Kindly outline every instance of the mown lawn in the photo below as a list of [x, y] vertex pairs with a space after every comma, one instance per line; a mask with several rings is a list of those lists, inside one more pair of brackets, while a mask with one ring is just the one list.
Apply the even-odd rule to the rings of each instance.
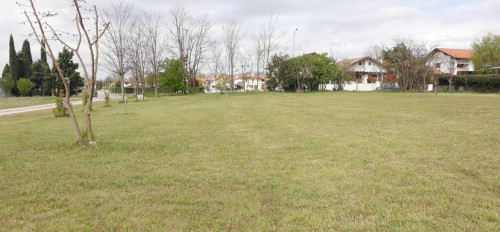
[[77, 148], [69, 119], [56, 119], [48, 112], [12, 117], [0, 118], [0, 231], [226, 231], [332, 231], [345, 230], [368, 231], [500, 231], [500, 95], [460, 94], [372, 93], [326, 92], [300, 95], [276, 93], [221, 95], [169, 96], [142, 102], [129, 102], [126, 115], [123, 104], [113, 103], [111, 108], [104, 108], [101, 103], [94, 107], [94, 125], [99, 147], [84, 149]]

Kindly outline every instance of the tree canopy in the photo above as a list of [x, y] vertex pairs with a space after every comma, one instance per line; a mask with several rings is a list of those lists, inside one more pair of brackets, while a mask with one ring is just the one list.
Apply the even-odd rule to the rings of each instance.
[[335, 82], [341, 75], [341, 71], [334, 59], [327, 56], [327, 54], [319, 54], [313, 53], [290, 59], [288, 56], [282, 56], [274, 55], [268, 65], [268, 81], [266, 82], [269, 90], [273, 90], [295, 91], [300, 92], [306, 89], [309, 90], [318, 90], [321, 84], [326, 84], [330, 82]]
[[[74, 63], [72, 59], [74, 55], [74, 53], [66, 48], [64, 48], [62, 52], [59, 53], [58, 58], [58, 62], [60, 67], [63, 73], [64, 77], [69, 78], [70, 82], [69, 84], [70, 90], [70, 95], [75, 95], [79, 93], [79, 88], [84, 86], [84, 81], [79, 72], [75, 71], [78, 69], [79, 65], [78, 63]], [[57, 77], [56, 84], [60, 92], [64, 92], [63, 84], [59, 77]], [[52, 72], [58, 75], [56, 71]]]
[[185, 70], [183, 65], [180, 60], [167, 60], [162, 64], [162, 67], [165, 71], [159, 74], [158, 79], [159, 77], [160, 84], [171, 92], [175, 93], [180, 91], [185, 92], [187, 91], [187, 86], [185, 80]]
[[384, 63], [384, 68], [390, 73], [398, 76], [398, 82], [399, 90], [403, 91], [410, 90], [424, 90], [426, 87], [427, 81], [430, 77], [432, 70], [427, 65], [429, 49], [427, 47], [425, 43], [421, 43], [411, 40], [397, 42], [394, 47], [388, 49], [384, 49], [383, 53]]
[[34, 83], [27, 78], [20, 78], [17, 82], [17, 87], [21, 95], [25, 96], [29, 95], [34, 87], [36, 86], [35, 83]]
[[30, 78], [31, 76], [31, 68], [33, 61], [31, 51], [30, 44], [28, 40], [24, 40], [21, 52], [19, 56], [20, 70], [20, 77], [25, 78]]
[[500, 35], [495, 35], [490, 33], [486, 36], [485, 36], [480, 40], [476, 40], [472, 45], [473, 49], [475, 52], [474, 56], [471, 59], [474, 64], [475, 69], [481, 71], [486, 71], [489, 67], [500, 66]]

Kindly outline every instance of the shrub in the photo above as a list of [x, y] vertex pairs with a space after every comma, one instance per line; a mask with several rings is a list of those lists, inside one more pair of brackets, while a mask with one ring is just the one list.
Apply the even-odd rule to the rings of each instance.
[[32, 89], [37, 85], [28, 79], [26, 78], [22, 78], [17, 81], [17, 87], [21, 95], [26, 96], [30, 94]]
[[65, 106], [64, 107], [63, 99], [63, 95], [61, 94], [60, 96], [56, 98], [56, 108], [53, 109], [53, 113], [55, 117], [65, 117], [69, 116], [68, 112]]
[[[470, 75], [459, 75], [453, 76], [452, 83], [455, 89], [461, 86], [466, 88], [466, 90], [470, 90], [480, 92], [500, 92], [500, 74], [474, 74]], [[441, 74], [436, 76], [438, 80], [439, 85], [449, 85], [450, 74]]]
[[110, 104], [110, 99], [109, 94], [106, 90], [105, 95], [105, 105], [103, 106], [108, 107], [112, 106]]

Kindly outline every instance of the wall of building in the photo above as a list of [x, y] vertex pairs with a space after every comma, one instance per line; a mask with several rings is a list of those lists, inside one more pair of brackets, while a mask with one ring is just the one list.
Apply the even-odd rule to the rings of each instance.
[[[429, 66], [433, 67], [443, 73], [451, 73], [451, 71], [453, 71], [453, 75], [457, 75], [458, 72], [463, 71], [474, 71], [474, 66], [472, 62], [468, 59], [456, 59], [450, 56], [445, 54], [442, 52], [436, 52], [429, 61], [428, 64]], [[436, 68], [436, 64], [440, 64], [440, 68]], [[463, 68], [459, 68], [460, 65], [463, 65]]]

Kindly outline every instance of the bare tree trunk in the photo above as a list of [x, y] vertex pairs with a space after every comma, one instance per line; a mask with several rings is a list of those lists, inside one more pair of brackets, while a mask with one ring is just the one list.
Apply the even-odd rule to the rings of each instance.
[[[32, 13], [35, 18], [40, 31], [39, 31], [41, 35], [39, 36], [37, 31], [28, 14], [26, 11], [24, 13], [33, 31], [36, 38], [39, 43], [49, 56], [52, 60], [55, 67], [60, 77], [65, 89], [65, 104], [67, 108], [71, 118], [74, 127], [74, 131], [77, 141], [80, 146], [84, 146], [84, 144], [79, 127], [78, 123], [71, 104], [70, 97], [70, 92], [68, 83], [67, 83], [61, 68], [56, 58], [55, 57], [49, 42], [46, 37], [44, 29], [43, 24], [34, 5], [33, 0], [30, 0], [31, 10], [32, 8]], [[41, 41], [40, 36], [41, 36], [43, 41], [45, 41], [45, 47]]]
[[234, 22], [229, 22], [225, 25], [223, 26], [224, 36], [224, 42], [230, 67], [229, 66], [230, 72], [230, 85], [230, 89], [232, 93], [234, 90], [234, 69], [236, 54], [239, 47], [239, 45], [241, 38], [240, 32], [241, 28], [241, 26], [238, 22], [232, 21]]
[[122, 75], [121, 74], [119, 78], [120, 78], [121, 93], [121, 97], [123, 102], [125, 101], [125, 93], [124, 80], [124, 76]]

